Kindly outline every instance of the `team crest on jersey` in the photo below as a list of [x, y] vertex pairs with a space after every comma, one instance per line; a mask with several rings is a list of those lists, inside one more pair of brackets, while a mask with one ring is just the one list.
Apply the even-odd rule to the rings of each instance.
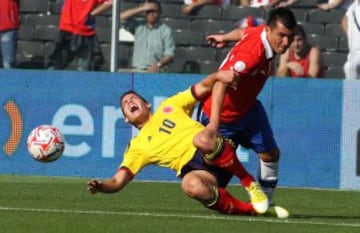
[[235, 71], [240, 73], [241, 72], [246, 69], [246, 64], [242, 61], [237, 61], [234, 65], [234, 69]]
[[173, 112], [173, 108], [170, 106], [165, 106], [162, 111], [164, 112], [162, 113], [169, 113]]

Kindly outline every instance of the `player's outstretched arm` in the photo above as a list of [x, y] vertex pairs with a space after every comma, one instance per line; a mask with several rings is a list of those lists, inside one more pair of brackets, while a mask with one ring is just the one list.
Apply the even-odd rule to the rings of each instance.
[[209, 75], [204, 79], [203, 79], [194, 85], [193, 88], [197, 97], [197, 98], [201, 99], [208, 95], [213, 89], [214, 86], [217, 81], [221, 81], [221, 82], [225, 83], [225, 85], [229, 86], [235, 89], [237, 85], [237, 81], [238, 81], [233, 70], [226, 70], [224, 71], [218, 71]]
[[226, 46], [229, 42], [236, 42], [242, 39], [243, 37], [243, 29], [238, 28], [224, 34], [215, 34], [207, 36], [206, 38], [209, 44], [213, 47], [218, 48], [222, 48]]
[[132, 176], [129, 174], [127, 170], [123, 169], [119, 169], [118, 171], [112, 178], [103, 180], [99, 180], [93, 179], [88, 182], [88, 191], [92, 193], [102, 192], [103, 193], [114, 193], [119, 191], [123, 188], [132, 180]]

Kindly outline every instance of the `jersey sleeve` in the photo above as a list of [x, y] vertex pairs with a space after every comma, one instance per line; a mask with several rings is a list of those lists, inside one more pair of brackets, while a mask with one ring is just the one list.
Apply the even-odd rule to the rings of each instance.
[[134, 176], [139, 173], [140, 170], [147, 165], [151, 163], [148, 157], [143, 154], [141, 149], [136, 147], [136, 142], [131, 142], [133, 143], [130, 143], [125, 153], [124, 152], [124, 157], [122, 162], [119, 167], [119, 169], [123, 168], [127, 168]]
[[197, 102], [197, 100], [192, 93], [191, 88], [188, 88], [188, 89], [182, 92], [180, 92], [173, 96], [167, 99], [166, 103], [170, 103], [170, 102], [180, 108], [182, 108], [187, 115], [192, 115], [194, 109]]
[[240, 75], [247, 75], [251, 74], [258, 69], [259, 64], [261, 63], [264, 52], [263, 46], [261, 41], [258, 37], [254, 37], [253, 35], [246, 36], [246, 34], [255, 34], [251, 31], [255, 30], [251, 28], [252, 29], [245, 29], [244, 34], [245, 38], [237, 43], [230, 51], [220, 66], [220, 70], [227, 70], [232, 69]]

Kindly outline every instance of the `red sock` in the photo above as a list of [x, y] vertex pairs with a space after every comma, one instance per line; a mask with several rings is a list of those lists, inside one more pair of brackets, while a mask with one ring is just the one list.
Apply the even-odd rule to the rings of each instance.
[[213, 160], [212, 161], [214, 164], [230, 172], [239, 178], [241, 182], [244, 187], [249, 187], [250, 183], [254, 181], [254, 179], [247, 171], [240, 162], [237, 157], [234, 149], [225, 139], [223, 142], [223, 150], [221, 154]]
[[251, 215], [256, 212], [255, 211], [252, 205], [249, 203], [241, 201], [235, 198], [224, 189], [220, 187], [218, 187], [218, 198], [215, 204], [211, 206], [208, 206], [208, 208], [227, 214], [242, 215]]

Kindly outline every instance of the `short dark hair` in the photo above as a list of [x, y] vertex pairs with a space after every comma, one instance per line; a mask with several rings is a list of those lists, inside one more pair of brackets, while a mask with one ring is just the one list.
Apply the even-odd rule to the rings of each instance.
[[146, 103], [148, 103], [148, 101], [142, 96], [135, 91], [133, 90], [129, 90], [125, 92], [121, 95], [120, 100], [120, 106], [123, 113], [125, 115], [121, 104], [124, 97], [129, 94], [133, 94], [139, 97], [140, 99]]
[[301, 25], [297, 25], [294, 30], [294, 36], [299, 36], [305, 39], [307, 39], [306, 33], [304, 29]]
[[294, 29], [297, 25], [297, 22], [294, 15], [292, 11], [286, 8], [284, 8], [280, 7], [273, 10], [270, 13], [269, 20], [268, 18], [267, 25], [271, 27], [269, 28], [273, 28], [275, 27], [277, 22], [280, 21], [286, 28], [290, 30]]

